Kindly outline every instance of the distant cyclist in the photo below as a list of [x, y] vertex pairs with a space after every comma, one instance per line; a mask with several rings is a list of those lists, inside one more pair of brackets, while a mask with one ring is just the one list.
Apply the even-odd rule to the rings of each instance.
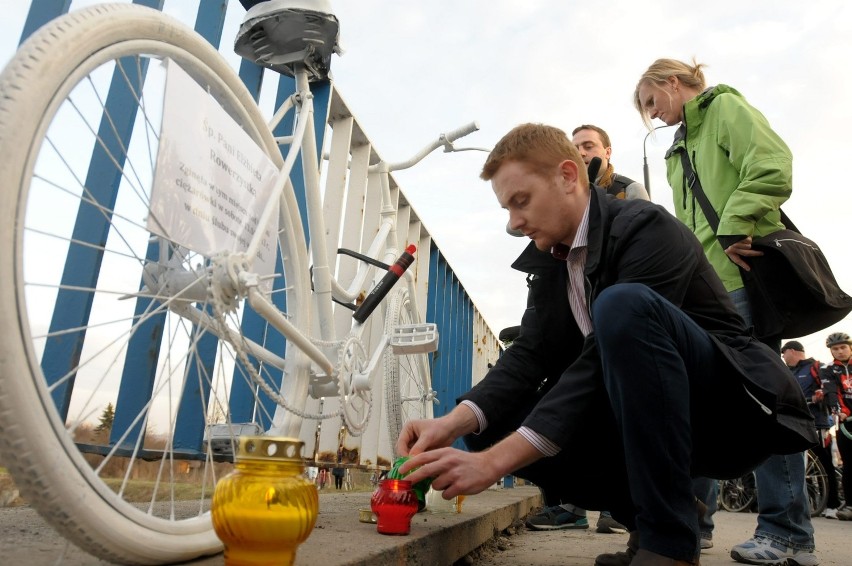
[[[837, 392], [828, 394], [831, 400], [832, 411], [837, 417], [838, 431], [836, 435], [837, 446], [844, 463], [842, 477], [843, 488], [846, 494], [852, 494], [852, 432], [847, 423], [852, 415], [852, 374], [850, 374], [852, 353], [852, 339], [847, 333], [835, 332], [827, 337], [826, 344], [834, 358], [832, 363], [823, 368], [821, 375], [824, 382]], [[837, 512], [837, 518], [843, 520], [852, 520], [852, 510], [848, 507]]]

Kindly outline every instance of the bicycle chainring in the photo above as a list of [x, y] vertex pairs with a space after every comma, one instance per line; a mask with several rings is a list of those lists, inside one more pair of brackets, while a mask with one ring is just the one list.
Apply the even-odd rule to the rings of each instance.
[[363, 344], [357, 336], [350, 336], [344, 343], [340, 353], [340, 357], [338, 381], [340, 404], [344, 423], [349, 433], [353, 436], [361, 436], [370, 418], [372, 407], [372, 388], [355, 388], [354, 379], [356, 375], [361, 374], [366, 370], [368, 363], [366, 351]]

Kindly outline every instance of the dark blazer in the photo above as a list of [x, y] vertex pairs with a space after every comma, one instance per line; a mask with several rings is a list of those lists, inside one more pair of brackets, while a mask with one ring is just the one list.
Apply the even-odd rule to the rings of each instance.
[[[617, 283], [643, 283], [678, 307], [710, 334], [718, 350], [721, 367], [717, 397], [692, 400], [693, 473], [713, 477], [736, 477], [773, 453], [798, 453], [816, 442], [813, 421], [799, 386], [778, 354], [752, 337], [693, 234], [663, 208], [647, 201], [614, 199], [595, 187], [591, 197], [587, 262], [585, 267], [587, 304], [591, 306], [602, 290]], [[532, 242], [512, 266], [530, 275], [528, 307], [523, 315], [520, 334], [482, 381], [458, 400], [467, 399], [480, 406], [490, 425], [504, 419], [525, 399], [542, 396], [522, 423], [567, 450], [578, 435], [599, 434], [594, 424], [610, 417], [611, 411], [602, 380], [601, 363], [593, 333], [584, 339], [574, 319], [567, 297], [568, 278], [565, 262], [538, 250]]]

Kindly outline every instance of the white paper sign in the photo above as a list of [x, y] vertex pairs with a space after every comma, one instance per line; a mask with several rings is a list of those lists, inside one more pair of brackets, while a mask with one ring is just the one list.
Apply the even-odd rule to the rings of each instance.
[[151, 231], [205, 256], [225, 251], [244, 252], [258, 228], [259, 219], [267, 203], [276, 207], [271, 221], [264, 231], [261, 245], [253, 262], [252, 271], [262, 275], [270, 274], [274, 271], [278, 227], [277, 200], [269, 201], [279, 171], [258, 146], [214, 100], [174, 61], [167, 60], [165, 96], [161, 134], [147, 227]]

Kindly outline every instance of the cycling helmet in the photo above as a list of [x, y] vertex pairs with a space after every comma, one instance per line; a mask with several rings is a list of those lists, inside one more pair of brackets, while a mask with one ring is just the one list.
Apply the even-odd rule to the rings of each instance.
[[838, 344], [845, 344], [852, 345], [852, 338], [846, 333], [836, 332], [829, 335], [826, 340], [826, 347], [830, 347]]

